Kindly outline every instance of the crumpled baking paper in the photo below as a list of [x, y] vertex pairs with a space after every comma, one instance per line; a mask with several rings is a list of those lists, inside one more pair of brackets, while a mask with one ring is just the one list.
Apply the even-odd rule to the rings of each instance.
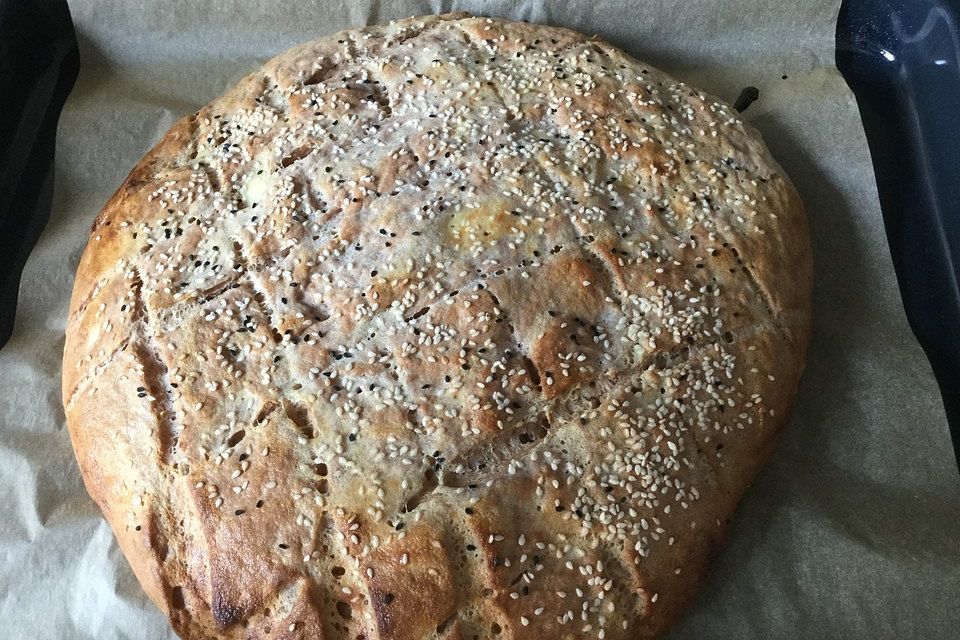
[[744, 114], [761, 132], [805, 199], [812, 230], [816, 272], [814, 336], [792, 423], [775, 455], [749, 491], [730, 531], [730, 541], [698, 601], [670, 634], [670, 639], [958, 638], [960, 628], [960, 486], [935, 380], [905, 321], [884, 234], [868, 153], [853, 98], [833, 66], [833, 33], [838, 0], [599, 0], [490, 2], [209, 0], [150, 2], [75, 0], [71, 5], [81, 45], [82, 72], [59, 123], [56, 196], [50, 223], [25, 269], [15, 335], [0, 354], [0, 635], [9, 639], [171, 640], [173, 632], [139, 587], [93, 502], [86, 496], [71, 449], [60, 401], [60, 359], [72, 277], [94, 216], [137, 161], [178, 117], [197, 109], [268, 58], [292, 45], [342, 29], [411, 15], [456, 10], [564, 26], [603, 37], [641, 59], [731, 102], [745, 85], [758, 86], [761, 97]]

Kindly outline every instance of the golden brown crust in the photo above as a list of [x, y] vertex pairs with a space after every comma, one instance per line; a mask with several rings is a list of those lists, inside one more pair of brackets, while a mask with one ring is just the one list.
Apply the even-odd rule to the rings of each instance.
[[809, 338], [811, 259], [805, 216], [798, 196], [754, 131], [727, 106], [602, 43], [563, 29], [450, 14], [348, 31], [295, 48], [244, 79], [231, 92], [178, 123], [132, 172], [95, 221], [72, 296], [64, 357], [63, 400], [81, 472], [143, 586], [184, 639], [649, 638], [662, 632], [695, 594], [742, 493], [771, 450], [789, 414]]

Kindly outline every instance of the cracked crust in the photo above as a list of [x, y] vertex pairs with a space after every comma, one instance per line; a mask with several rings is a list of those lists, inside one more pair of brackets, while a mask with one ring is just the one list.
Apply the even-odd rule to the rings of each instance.
[[809, 336], [811, 260], [805, 216], [798, 196], [755, 132], [728, 106], [594, 39], [567, 30], [450, 14], [343, 32], [285, 52], [200, 111], [178, 122], [130, 175], [97, 218], [74, 285], [64, 358], [63, 397], [72, 440], [87, 488], [105, 514], [141, 584], [184, 639], [650, 638], [660, 634], [692, 599], [744, 490], [771, 450], [790, 412]]

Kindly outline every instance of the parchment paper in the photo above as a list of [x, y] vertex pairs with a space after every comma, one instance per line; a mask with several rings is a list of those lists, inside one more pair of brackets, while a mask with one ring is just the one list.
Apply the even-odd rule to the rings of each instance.
[[25, 270], [15, 334], [0, 358], [0, 639], [172, 639], [173, 634], [138, 586], [94, 504], [84, 492], [64, 424], [59, 379], [64, 326], [73, 273], [93, 218], [133, 165], [179, 116], [195, 110], [269, 57], [297, 43], [344, 28], [415, 14], [455, 10], [561, 25], [600, 35], [663, 70], [732, 102], [745, 84], [759, 86], [761, 98], [745, 114], [761, 131], [805, 199], [812, 229], [816, 267], [814, 338], [793, 421], [777, 453], [746, 496], [709, 584], [670, 638], [960, 638], [960, 484], [934, 379], [905, 321], [884, 235], [867, 149], [853, 99], [833, 66], [833, 28], [838, 0], [616, 0], [456, 2], [399, 1], [273, 2], [266, 0], [74, 0], [72, 8], [81, 43], [82, 71], [59, 126], [55, 204], [50, 223]]

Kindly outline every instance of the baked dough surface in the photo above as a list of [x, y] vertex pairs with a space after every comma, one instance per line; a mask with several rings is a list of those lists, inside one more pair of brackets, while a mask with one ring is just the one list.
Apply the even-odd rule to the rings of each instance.
[[802, 368], [810, 321], [811, 257], [805, 216], [798, 196], [753, 129], [730, 107], [599, 41], [567, 30], [450, 14], [343, 32], [284, 52], [200, 111], [179, 121], [135, 169], [98, 216], [78, 270], [67, 330], [62, 387], [69, 428], [86, 486], [105, 514], [139, 580], [182, 638], [447, 639], [647, 638], [659, 634], [691, 600], [743, 492], [766, 458], [787, 419]]

